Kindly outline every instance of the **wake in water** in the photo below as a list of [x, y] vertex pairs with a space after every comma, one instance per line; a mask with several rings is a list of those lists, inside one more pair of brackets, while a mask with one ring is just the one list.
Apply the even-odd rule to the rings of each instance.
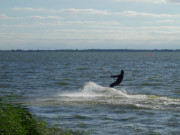
[[93, 82], [89, 82], [87, 83], [86, 83], [83, 89], [78, 92], [74, 93], [63, 93], [59, 94], [60, 97], [64, 97], [62, 96], [73, 98], [86, 98], [88, 99], [100, 97], [114, 97], [119, 96], [117, 97], [121, 96], [123, 97], [127, 96], [126, 91], [124, 90], [117, 90], [113, 88], [105, 87], [100, 86]]
[[109, 105], [116, 105], [131, 106], [135, 108], [154, 109], [165, 109], [180, 110], [180, 99], [175, 99], [166, 97], [162, 97], [153, 95], [135, 95], [127, 94], [125, 90], [121, 89], [121, 90], [114, 89], [116, 88], [103, 87], [93, 82], [89, 82], [85, 84], [84, 88], [78, 91], [79, 92], [60, 93], [55, 97], [51, 99], [46, 99], [40, 102], [44, 104], [44, 105], [48, 104], [49, 105], [53, 104], [60, 105], [80, 105], [84, 104], [88, 105], [88, 104], [92, 105], [92, 104], [96, 105], [100, 104]]

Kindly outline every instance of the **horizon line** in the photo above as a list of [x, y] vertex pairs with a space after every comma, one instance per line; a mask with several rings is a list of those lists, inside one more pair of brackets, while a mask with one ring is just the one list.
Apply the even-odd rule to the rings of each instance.
[[0, 52], [40, 52], [47, 51], [45, 52], [49, 51], [53, 52], [54, 51], [70, 51], [79, 52], [77, 51], [81, 52], [86, 51], [86, 52], [88, 51], [92, 52], [91, 51], [97, 52], [100, 51], [98, 52], [103, 51], [101, 52], [106, 51], [110, 51], [108, 52], [113, 51], [128, 51], [126, 52], [131, 51], [180, 51], [180, 49], [9, 49], [5, 50], [0, 50]]

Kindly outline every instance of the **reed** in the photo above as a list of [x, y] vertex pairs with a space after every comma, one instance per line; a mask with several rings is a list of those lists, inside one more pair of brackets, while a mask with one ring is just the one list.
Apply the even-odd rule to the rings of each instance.
[[83, 131], [74, 131], [70, 129], [65, 129], [54, 127], [50, 127], [47, 122], [44, 121], [40, 119], [33, 114], [29, 112], [27, 108], [21, 104], [18, 103], [10, 102], [5, 98], [0, 97], [0, 135], [82, 135], [87, 134]]

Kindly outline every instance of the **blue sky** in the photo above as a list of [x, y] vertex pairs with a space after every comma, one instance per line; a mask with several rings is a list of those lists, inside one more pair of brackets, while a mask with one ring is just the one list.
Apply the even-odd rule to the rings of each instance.
[[0, 0], [0, 50], [15, 49], [89, 49], [180, 49], [180, 0], [28, 0]]

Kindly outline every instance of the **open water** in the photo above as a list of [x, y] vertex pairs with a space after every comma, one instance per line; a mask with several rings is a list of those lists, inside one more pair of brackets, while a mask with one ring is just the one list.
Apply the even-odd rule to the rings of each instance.
[[[21, 97], [22, 102], [29, 107], [30, 111], [31, 111], [41, 118], [48, 121], [51, 125], [55, 125], [66, 128], [67, 127], [76, 130], [81, 130], [86, 131], [91, 134], [106, 135], [122, 135], [147, 134], [178, 135], [180, 134], [180, 53], [178, 52], [0, 52], [0, 92], [13, 92]], [[109, 77], [111, 72], [114, 75], [119, 74], [122, 68], [125, 72], [123, 84], [114, 88], [108, 88], [109, 84], [115, 80]], [[151, 56], [147, 55], [151, 53]]]

